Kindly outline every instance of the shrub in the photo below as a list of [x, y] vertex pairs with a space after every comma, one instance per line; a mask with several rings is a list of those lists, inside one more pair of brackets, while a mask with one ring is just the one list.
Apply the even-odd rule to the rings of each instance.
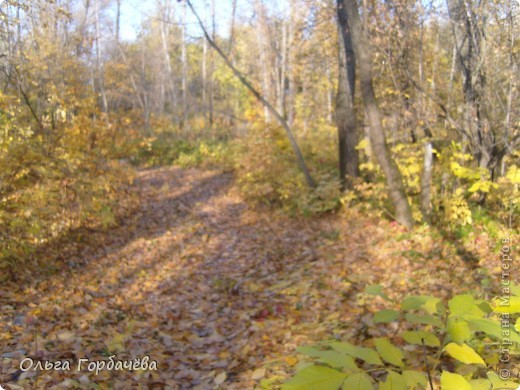
[[[472, 294], [456, 295], [445, 304], [438, 298], [431, 296], [409, 296], [401, 301], [399, 310], [387, 309], [376, 312], [371, 322], [379, 327], [393, 323], [400, 332], [392, 341], [388, 336], [367, 340], [365, 346], [357, 346], [348, 342], [335, 341], [325, 342], [313, 347], [301, 347], [296, 350], [307, 357], [307, 361], [299, 366], [295, 375], [282, 385], [282, 389], [350, 389], [374, 389], [377, 382], [380, 389], [425, 389], [433, 386], [433, 382], [440, 382], [441, 390], [484, 389], [515, 389], [519, 387], [519, 379], [501, 380], [509, 371], [500, 370], [500, 365], [507, 363], [513, 368], [511, 360], [518, 354], [520, 324], [517, 318], [520, 311], [520, 287], [507, 287], [502, 292], [504, 296], [491, 300], [476, 299]], [[381, 286], [370, 286], [364, 291], [371, 295], [377, 295], [390, 300], [382, 291]]]
[[227, 141], [215, 140], [209, 140], [207, 141], [203, 141], [194, 146], [190, 151], [181, 152], [179, 156], [174, 163], [182, 167], [194, 167], [212, 169], [222, 169], [228, 171], [233, 170], [235, 164], [236, 152], [236, 148], [235, 144]]
[[305, 190], [305, 185], [297, 168], [289, 143], [280, 128], [272, 125], [265, 125], [260, 123], [253, 126], [248, 134], [240, 143], [236, 167], [238, 174], [238, 183], [244, 196], [250, 200], [271, 205], [278, 205], [293, 209], [295, 205], [293, 201], [298, 194]]
[[121, 191], [129, 181], [131, 175], [129, 171], [118, 164], [106, 160], [106, 144], [101, 143], [105, 129], [99, 122], [83, 127], [83, 123], [89, 120], [80, 114], [55, 131], [56, 139], [48, 139], [33, 136], [32, 132], [28, 130], [20, 131], [20, 126], [16, 121], [0, 122], [0, 227], [0, 275], [6, 279], [19, 267], [25, 266], [35, 249], [44, 245], [74, 229], [86, 225], [91, 226], [108, 227], [115, 224], [115, 210]]

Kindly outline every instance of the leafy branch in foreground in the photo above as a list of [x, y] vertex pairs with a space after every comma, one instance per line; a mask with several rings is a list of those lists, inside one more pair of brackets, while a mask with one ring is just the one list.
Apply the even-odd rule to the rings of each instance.
[[[306, 356], [306, 360], [298, 365], [296, 374], [282, 385], [283, 390], [307, 389], [334, 390], [342, 389], [347, 390], [389, 389], [398, 390], [434, 388], [435, 378], [443, 390], [518, 389], [518, 380], [504, 380], [501, 369], [513, 368], [512, 359], [518, 352], [520, 323], [514, 319], [520, 312], [520, 287], [511, 287], [509, 292], [513, 294], [490, 300], [480, 300], [469, 294], [456, 295], [445, 305], [440, 299], [433, 296], [407, 296], [400, 304], [400, 310], [387, 309], [376, 312], [372, 319], [374, 325], [387, 324], [398, 322], [397, 330], [402, 330], [392, 343], [388, 337], [383, 337], [367, 340], [368, 347], [338, 341], [324, 342], [317, 346], [304, 346], [297, 349], [299, 353]], [[381, 286], [367, 286], [365, 293], [378, 296], [391, 301], [382, 291]], [[405, 344], [399, 347], [393, 344]]]

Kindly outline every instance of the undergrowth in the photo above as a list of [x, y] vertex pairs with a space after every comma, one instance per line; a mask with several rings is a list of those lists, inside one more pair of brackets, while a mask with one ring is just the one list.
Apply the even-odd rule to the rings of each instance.
[[[357, 390], [387, 389], [400, 390], [421, 389], [462, 390], [497, 389], [518, 389], [520, 382], [514, 362], [519, 353], [520, 332], [520, 288], [505, 280], [496, 299], [481, 299], [472, 294], [457, 294], [446, 303], [432, 295], [408, 296], [398, 303], [387, 296], [380, 285], [367, 286], [364, 295], [377, 296], [387, 301], [389, 308], [377, 311], [370, 319], [368, 332], [380, 336], [366, 339], [361, 346], [342, 340], [328, 340], [314, 346], [303, 346], [296, 349], [299, 354], [300, 363], [296, 367], [295, 375], [281, 385], [281, 390], [336, 390], [340, 389]], [[262, 380], [261, 388], [279, 388], [277, 377]]]
[[[361, 177], [349, 179], [352, 184], [350, 191], [341, 193], [337, 167], [336, 130], [331, 126], [324, 125], [319, 129], [310, 130], [297, 138], [317, 186], [314, 190], [305, 185], [304, 179], [296, 164], [294, 153], [283, 130], [278, 126], [256, 120], [244, 135], [238, 136], [231, 134], [218, 136], [218, 131], [201, 131], [190, 134], [167, 131], [159, 131], [156, 136], [140, 141], [134, 153], [136, 163], [146, 166], [173, 164], [183, 167], [218, 169], [235, 172], [238, 186], [244, 197], [252, 202], [283, 210], [292, 215], [310, 216], [339, 211], [343, 208], [356, 207], [370, 215], [386, 219], [393, 219], [393, 211], [388, 197], [384, 178], [366, 139], [362, 139], [357, 148], [360, 154]], [[476, 229], [498, 238], [506, 229], [518, 229], [518, 223], [512, 216], [520, 211], [520, 171], [517, 167], [519, 155], [514, 153], [504, 175], [492, 182], [488, 173], [480, 168], [472, 168], [469, 162], [464, 168], [458, 163], [462, 160], [469, 161], [473, 157], [462, 152], [459, 144], [451, 143], [441, 150], [437, 151], [432, 181], [431, 210], [433, 225], [458, 240], [463, 240]], [[416, 223], [420, 225], [424, 222], [420, 209], [420, 201], [422, 162], [422, 144], [395, 144], [392, 150], [403, 176]]]

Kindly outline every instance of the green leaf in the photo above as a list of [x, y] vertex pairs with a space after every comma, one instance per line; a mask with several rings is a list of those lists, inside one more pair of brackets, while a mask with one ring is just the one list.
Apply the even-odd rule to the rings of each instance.
[[441, 390], [472, 390], [471, 386], [465, 378], [461, 375], [443, 371], [441, 375]]
[[431, 297], [431, 298], [427, 300], [423, 306], [424, 310], [428, 313], [430, 314], [439, 313], [443, 313], [445, 312], [445, 308], [440, 299], [435, 297]]
[[296, 348], [296, 352], [305, 355], [312, 357], [316, 357], [318, 353], [318, 355], [323, 351], [318, 349], [314, 347], [308, 346], [301, 346]]
[[477, 305], [481, 302], [476, 302], [472, 296], [468, 294], [462, 295], [457, 295], [451, 299], [448, 303], [449, 308], [452, 316], [459, 316], [464, 317], [470, 315], [472, 316], [483, 317], [486, 313]]
[[261, 389], [265, 389], [267, 390], [272, 388], [274, 383], [278, 380], [279, 376], [275, 376], [268, 379], [264, 379], [260, 380], [260, 387]]
[[389, 342], [388, 338], [377, 338], [374, 340], [376, 348], [383, 360], [387, 361], [389, 363], [399, 367], [404, 367], [402, 360], [404, 359], [404, 355], [402, 351]]
[[300, 353], [314, 358], [318, 358], [318, 361], [329, 365], [334, 368], [338, 368], [343, 369], [347, 368], [353, 370], [358, 371], [359, 369], [355, 363], [354, 359], [351, 357], [333, 350], [320, 350], [316, 348], [312, 347], [302, 346], [304, 347], [299, 347], [295, 350]]
[[354, 373], [356, 374], [349, 375], [343, 384], [342, 389], [345, 390], [373, 390], [374, 387], [370, 378], [366, 373]]
[[325, 363], [329, 365], [334, 368], [338, 368], [343, 370], [348, 369], [355, 371], [360, 371], [356, 364], [353, 358], [339, 353], [335, 351], [324, 351], [324, 353], [319, 357], [318, 361]]
[[488, 390], [492, 389], [492, 384], [490, 380], [486, 379], [474, 379], [469, 381], [469, 382], [471, 386], [472, 390]]
[[401, 305], [401, 309], [404, 310], [413, 310], [421, 308], [424, 303], [429, 299], [434, 297], [428, 296], [408, 296], [402, 301]]
[[399, 317], [399, 312], [395, 310], [381, 310], [376, 313], [373, 318], [373, 322], [374, 324], [381, 323], [387, 323], [391, 322], [395, 320]]
[[388, 375], [385, 381], [386, 382], [380, 382], [379, 385], [379, 390], [407, 390], [407, 387], [405, 379], [399, 374], [393, 371], [388, 371]]
[[449, 355], [461, 362], [467, 364], [480, 364], [484, 366], [486, 365], [484, 361], [478, 353], [477, 353], [469, 346], [467, 344], [459, 345], [455, 343], [451, 343], [445, 346], [445, 350]]
[[282, 385], [281, 389], [292, 390], [336, 390], [340, 387], [347, 375], [336, 370], [321, 366], [313, 365], [305, 368], [299, 372], [293, 377]]
[[403, 339], [410, 344], [419, 345], [423, 345], [423, 339], [426, 346], [436, 347], [440, 347], [440, 342], [436, 335], [430, 332], [422, 331], [407, 331], [402, 333]]
[[426, 375], [422, 372], [413, 370], [406, 370], [402, 372], [403, 379], [404, 378], [406, 383], [409, 388], [415, 389], [418, 385], [422, 388], [426, 388], [427, 383], [427, 379]]
[[421, 324], [430, 325], [438, 327], [442, 329], [444, 328], [444, 325], [440, 318], [436, 316], [428, 314], [422, 314], [420, 315], [412, 313], [406, 313], [405, 316], [406, 321], [411, 324]]
[[368, 348], [358, 347], [347, 342], [334, 342], [330, 344], [333, 349], [337, 351], [365, 361], [367, 363], [377, 365], [384, 365], [380, 358], [378, 354], [375, 350]]
[[[478, 331], [484, 332], [488, 335], [502, 340], [504, 336], [502, 332], [504, 330], [501, 325], [497, 322], [486, 318], [476, 318], [468, 320], [470, 324]], [[520, 343], [520, 336], [512, 329], [508, 329], [509, 333], [508, 337], [512, 342]]]
[[448, 322], [447, 330], [449, 335], [452, 340], [460, 344], [471, 339], [471, 331], [467, 322], [465, 321], [457, 321], [457, 319], [451, 318]]
[[480, 301], [477, 305], [478, 309], [479, 308], [487, 314], [489, 314], [493, 312], [493, 310], [490, 304], [486, 301]]
[[385, 294], [383, 290], [385, 288], [381, 285], [377, 284], [378, 285], [369, 285], [365, 287], [364, 292], [367, 294], [372, 295], [379, 296], [383, 298], [388, 301], [392, 300]]
[[295, 371], [298, 372], [312, 365], [314, 365], [314, 363], [310, 361], [306, 360], [299, 360], [295, 367]]
[[432, 296], [409, 296], [404, 299], [401, 304], [401, 309], [406, 311], [407, 310], [416, 310], [422, 308], [430, 314], [439, 313], [445, 310], [440, 301], [440, 299]]

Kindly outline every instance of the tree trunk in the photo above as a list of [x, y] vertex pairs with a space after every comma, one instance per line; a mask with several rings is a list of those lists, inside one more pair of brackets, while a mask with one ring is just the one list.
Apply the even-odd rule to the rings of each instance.
[[424, 221], [429, 224], [431, 223], [431, 183], [433, 164], [433, 149], [431, 139], [428, 139], [424, 147], [424, 157], [423, 170], [421, 180], [421, 210], [423, 217]]
[[[207, 91], [207, 83], [208, 85], [207, 78], [208, 80], [207, 73], [207, 56], [208, 58], [207, 52], [208, 46], [207, 39], [204, 38], [203, 43], [202, 69], [202, 104], [203, 108], [204, 120], [206, 121], [207, 116], [208, 112]], [[207, 22], [207, 18], [205, 16], [205, 22]]]
[[120, 36], [120, 25], [121, 5], [121, 1], [123, 0], [117, 0], [116, 5], [116, 19], [115, 34], [115, 38], [116, 44], [119, 44]]
[[349, 186], [346, 176], [356, 177], [359, 176], [359, 159], [356, 147], [358, 142], [358, 138], [356, 122], [356, 114], [354, 106], [355, 86], [355, 58], [354, 54], [351, 34], [344, 5], [343, 0], [338, 0], [337, 5], [337, 13], [339, 24], [339, 65], [338, 88], [336, 104], [336, 119], [338, 134], [339, 167], [341, 188], [344, 189]]
[[[408, 228], [412, 228], [413, 220], [411, 209], [405, 192], [403, 180], [397, 165], [391, 156], [387, 144], [380, 113], [373, 86], [372, 73], [372, 60], [370, 47], [362, 29], [358, 7], [357, 0], [344, 0], [344, 4], [347, 12], [347, 22], [351, 29], [354, 52], [359, 65], [358, 69], [359, 71], [360, 85], [364, 103], [366, 114], [370, 124], [370, 130], [369, 135], [372, 147], [385, 176], [390, 198], [395, 209], [395, 216], [397, 221]], [[338, 6], [342, 6], [343, 0], [338, 0]]]
[[235, 21], [237, 6], [237, 0], [232, 0], [232, 12], [230, 29], [229, 42], [228, 50], [228, 54], [232, 59], [232, 52], [234, 40], [234, 33]]
[[284, 87], [286, 90], [286, 105], [287, 121], [290, 126], [293, 126], [295, 118], [295, 97], [296, 93], [295, 86], [295, 75], [294, 62], [295, 50], [293, 50], [295, 38], [295, 13], [294, 6], [290, 1], [289, 3], [290, 10], [289, 11], [288, 41], [287, 50], [287, 83]]
[[[507, 18], [509, 22], [509, 51], [508, 55], [509, 65], [509, 79], [507, 96], [506, 111], [504, 123], [504, 142], [507, 148], [509, 147], [510, 141], [511, 119], [513, 96], [513, 91], [517, 89], [514, 75], [518, 73], [518, 64], [515, 60], [514, 56], [515, 46], [515, 21], [513, 11], [513, 5], [511, 3]], [[496, 177], [503, 176], [505, 173], [506, 168], [505, 163], [504, 156], [501, 156], [497, 164]], [[518, 81], [517, 77], [516, 81]]]
[[[260, 56], [260, 64], [262, 76], [262, 90], [263, 94], [269, 101], [272, 97], [270, 85], [269, 68], [269, 63], [267, 50], [268, 44], [266, 43], [268, 31], [267, 30], [265, 11], [262, 4], [259, 0], [255, 0], [255, 6], [259, 22], [256, 32]], [[268, 124], [271, 120], [270, 116], [270, 112], [268, 108], [264, 106], [264, 114], [265, 120]]]
[[186, 5], [187, 4], [183, 3], [182, 7], [181, 38], [181, 52], [182, 74], [181, 86], [182, 100], [182, 111], [181, 128], [184, 128], [185, 123], [187, 116], [188, 105], [187, 100], [187, 65], [186, 32]]
[[492, 130], [487, 128], [483, 107], [483, 93], [485, 85], [485, 77], [483, 68], [485, 31], [485, 17], [479, 13], [483, 11], [476, 9], [472, 3], [461, 0], [446, 0], [450, 19], [452, 23], [458, 64], [462, 77], [465, 106], [463, 116], [463, 128], [468, 139], [471, 152], [476, 159], [479, 166], [490, 170], [491, 177], [497, 162], [497, 152], [495, 136]]
[[95, 5], [95, 20], [96, 42], [96, 67], [98, 78], [99, 86], [102, 102], [102, 111], [107, 114], [108, 110], [108, 106], [104, 82], [104, 72], [102, 63], [101, 58], [101, 51], [100, 42], [101, 38], [100, 31], [100, 23], [99, 19], [100, 13], [100, 8], [99, 1], [101, 0], [96, 0]]
[[284, 118], [286, 118], [286, 114], [285, 110], [286, 104], [285, 88], [287, 73], [287, 26], [285, 20], [282, 24], [282, 34], [281, 53], [279, 57], [280, 61], [279, 68], [278, 66], [279, 71], [277, 81], [277, 105], [278, 110]]
[[[213, 52], [210, 53], [209, 76], [209, 120], [210, 128], [213, 129], [214, 119], [214, 68], [215, 66], [214, 61], [214, 57]], [[215, 19], [215, 0], [211, 0], [211, 27], [212, 25], [211, 39], [214, 43], [215, 39], [216, 30]]]
[[175, 82], [172, 69], [171, 63], [171, 59], [168, 46], [169, 36], [169, 32], [167, 29], [167, 25], [169, 22], [169, 12], [163, 7], [161, 7], [161, 15], [163, 19], [159, 24], [161, 38], [161, 42], [162, 52], [164, 64], [164, 68], [166, 71], [166, 77], [169, 88], [170, 96], [171, 108], [171, 112], [173, 113], [176, 123], [178, 123], [177, 102], [177, 92], [175, 86]]

